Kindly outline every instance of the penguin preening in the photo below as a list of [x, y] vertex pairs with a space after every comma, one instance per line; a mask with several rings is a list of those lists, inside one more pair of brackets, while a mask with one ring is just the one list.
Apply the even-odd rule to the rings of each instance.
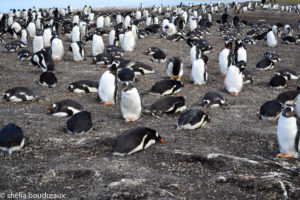
[[152, 60], [153, 62], [162, 63], [166, 62], [166, 56], [165, 52], [160, 49], [161, 48], [155, 47], [149, 47], [147, 50], [146, 54], [151, 55], [152, 55]]
[[122, 87], [121, 103], [121, 107], [122, 115], [125, 120], [125, 122], [130, 122], [138, 120], [140, 118], [141, 112], [142, 109], [140, 96], [137, 89], [130, 83], [128, 82], [124, 82], [121, 87]]
[[11, 155], [13, 151], [20, 151], [24, 145], [25, 143], [25, 139], [24, 134], [21, 128], [18, 126], [14, 124], [8, 124], [1, 129], [0, 134], [0, 149], [8, 152], [8, 155]]
[[48, 111], [49, 109], [49, 114], [58, 117], [66, 117], [71, 116], [79, 112], [84, 111], [84, 107], [79, 103], [73, 100], [69, 99], [65, 99], [58, 102], [53, 103], [45, 107]]
[[72, 93], [70, 92], [79, 93], [97, 93], [98, 91], [99, 83], [95, 81], [89, 80], [78, 80], [80, 81], [76, 81], [69, 84], [67, 88], [67, 93]]
[[291, 157], [298, 158], [299, 149], [299, 145], [300, 131], [299, 132], [300, 124], [299, 119], [297, 119], [294, 108], [289, 106], [286, 106], [282, 114], [279, 118], [277, 128], [277, 137], [280, 150], [280, 153], [276, 155], [279, 157]]
[[4, 103], [8, 101], [15, 102], [30, 101], [35, 99], [39, 97], [30, 89], [26, 87], [18, 86], [5, 91], [2, 96], [3, 97], [3, 101]]
[[238, 95], [238, 94], [241, 90], [243, 86], [243, 76], [242, 72], [245, 68], [246, 64], [244, 61], [240, 61], [235, 65], [231, 65], [228, 69], [225, 79], [225, 87], [228, 92], [236, 96]]
[[173, 57], [168, 60], [167, 67], [167, 76], [170, 77], [171, 80], [174, 80], [176, 78], [177, 81], [180, 81], [183, 74], [183, 64], [180, 58], [176, 56]]
[[72, 135], [81, 134], [90, 132], [93, 128], [92, 120], [91, 115], [88, 111], [81, 111], [83, 112], [79, 112], [72, 116], [67, 122], [67, 132]]
[[37, 66], [41, 68], [43, 72], [49, 71], [51, 72], [55, 72], [55, 65], [53, 60], [51, 56], [46, 49], [42, 49], [34, 54], [33, 55], [30, 60], [30, 65]]
[[119, 135], [112, 146], [109, 152], [113, 155], [123, 156], [126, 155], [130, 155], [139, 151], [147, 149], [149, 146], [157, 142], [165, 143], [165, 142], [160, 136], [156, 130], [150, 128], [144, 127], [138, 127], [127, 130], [120, 135]]
[[31, 59], [31, 58], [33, 54], [32, 52], [26, 49], [22, 50], [18, 53], [18, 60], [26, 60], [26, 61]]
[[210, 122], [211, 124], [212, 120], [210, 119], [209, 119], [208, 115], [202, 111], [198, 110], [187, 110], [181, 114], [176, 125], [177, 125], [177, 130], [184, 129], [189, 129], [193, 130], [199, 128], [200, 128], [206, 124], [208, 122]]

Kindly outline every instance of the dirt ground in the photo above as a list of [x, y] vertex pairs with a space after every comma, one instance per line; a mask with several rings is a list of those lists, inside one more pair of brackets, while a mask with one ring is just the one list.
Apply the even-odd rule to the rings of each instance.
[[[137, 41], [137, 46], [134, 52], [125, 54], [124, 58], [142, 62], [151, 65], [155, 70], [154, 74], [138, 77], [138, 81], [135, 85], [141, 94], [149, 89], [152, 85], [166, 76], [166, 65], [152, 63], [149, 56], [143, 54], [148, 47], [156, 46], [164, 50], [168, 57], [179, 56], [185, 64], [183, 80], [187, 85], [178, 95], [186, 96], [187, 109], [200, 109], [201, 99], [207, 91], [216, 91], [223, 95], [229, 104], [226, 108], [206, 109], [213, 122], [200, 129], [188, 131], [184, 130], [176, 131], [176, 124], [179, 114], [167, 115], [158, 117], [142, 116], [140, 120], [132, 123], [125, 123], [121, 114], [120, 105], [106, 106], [99, 104], [95, 94], [82, 95], [72, 93], [66, 94], [67, 85], [75, 80], [88, 79], [98, 81], [104, 69], [97, 65], [90, 64], [91, 42], [86, 43], [86, 61], [74, 63], [72, 55], [68, 50], [71, 41], [64, 37], [65, 55], [62, 61], [56, 64], [58, 86], [54, 88], [41, 87], [37, 83], [41, 70], [28, 65], [28, 61], [17, 61], [17, 53], [4, 53], [4, 44], [0, 44], [0, 92], [16, 86], [26, 86], [45, 98], [33, 102], [0, 104], [0, 123], [1, 127], [9, 123], [15, 123], [23, 129], [26, 137], [26, 144], [21, 152], [15, 152], [10, 156], [0, 151], [0, 193], [8, 194], [65, 194], [66, 199], [300, 199], [300, 179], [299, 175], [300, 163], [298, 159], [279, 159], [275, 157], [279, 150], [276, 134], [277, 121], [259, 121], [256, 115], [263, 103], [274, 98], [282, 92], [295, 89], [300, 81], [289, 81], [287, 88], [276, 90], [268, 87], [268, 82], [277, 69], [289, 68], [299, 72], [300, 63], [299, 46], [283, 44], [281, 40], [275, 49], [282, 59], [273, 70], [260, 72], [254, 70], [255, 66], [263, 57], [264, 52], [268, 49], [265, 41], [258, 41], [256, 45], [248, 45], [248, 54], [247, 69], [254, 73], [254, 83], [246, 85], [238, 97], [232, 96], [224, 91], [224, 80], [219, 76], [218, 55], [225, 42], [217, 31], [218, 25], [214, 24], [211, 29], [212, 35], [204, 36], [215, 49], [209, 56], [208, 71], [209, 75], [207, 84], [203, 86], [195, 86], [190, 83], [190, 65], [189, 50], [184, 41], [172, 42], [162, 39], [156, 34]], [[90, 133], [77, 136], [71, 136], [63, 131], [68, 118], [58, 118], [47, 115], [46, 105], [67, 98], [78, 101], [92, 113], [94, 128]], [[146, 150], [126, 157], [107, 157], [106, 154], [117, 136], [126, 130], [138, 126], [146, 126], [157, 130], [166, 143], [155, 144]], [[255, 23], [262, 19], [271, 24], [279, 22], [285, 24], [289, 23], [297, 32], [297, 22], [300, 17], [294, 13], [256, 10], [250, 13], [239, 14], [240, 19]], [[142, 104], [148, 108], [158, 97], [153, 95], [142, 95]], [[13, 39], [8, 35], [4, 37], [7, 43]], [[220, 19], [220, 14], [214, 14], [214, 19]], [[108, 44], [108, 37], [104, 36], [105, 44]], [[250, 27], [246, 27], [244, 35]], [[231, 10], [229, 20], [233, 14]]]

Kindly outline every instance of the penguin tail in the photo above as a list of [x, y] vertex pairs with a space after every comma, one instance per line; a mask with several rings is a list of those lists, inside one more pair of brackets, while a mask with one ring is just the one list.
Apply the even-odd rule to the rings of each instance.
[[148, 89], [147, 91], [141, 92], [140, 95], [142, 96], [150, 94], [150, 91]]

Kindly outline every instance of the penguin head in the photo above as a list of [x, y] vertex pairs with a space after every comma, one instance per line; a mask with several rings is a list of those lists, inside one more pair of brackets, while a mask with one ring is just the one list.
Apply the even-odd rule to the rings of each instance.
[[12, 94], [10, 92], [6, 91], [7, 92], [3, 93], [3, 103], [7, 103], [5, 102], [9, 101], [9, 99]]
[[226, 40], [225, 43], [225, 48], [230, 49], [232, 49], [232, 42], [230, 40]]
[[165, 141], [164, 141], [156, 130], [154, 130], [152, 131], [147, 133], [149, 140], [153, 139], [154, 140], [158, 142], [165, 143]]
[[118, 61], [114, 61], [113, 62], [109, 68], [109, 71], [114, 75], [116, 75], [118, 67], [118, 63], [117, 65], [118, 62], [121, 63]]
[[42, 36], [43, 35], [43, 31], [41, 30], [37, 30], [36, 32], [36, 36]]
[[101, 36], [102, 32], [102, 30], [98, 28], [96, 30], [95, 28], [94, 34], [99, 35], [97, 36]]
[[125, 92], [129, 91], [135, 87], [129, 82], [123, 82], [121, 86], [123, 91]]
[[282, 114], [283, 116], [288, 118], [291, 117], [295, 116], [295, 112], [294, 108], [290, 106], [286, 106]]
[[236, 39], [236, 48], [240, 48], [244, 45], [243, 44], [242, 40], [238, 39], [237, 41]]
[[236, 68], [237, 66], [240, 70], [241, 73], [244, 69], [245, 71], [246, 66], [246, 62], [242, 60], [243, 61], [239, 61], [236, 65]]
[[45, 107], [45, 109], [49, 110], [51, 115], [52, 113], [53, 115], [53, 113], [58, 111], [59, 109], [59, 105], [56, 104], [56, 103], [52, 103], [54, 104], [51, 104]]
[[75, 86], [72, 84], [70, 84], [69, 86], [68, 84], [67, 93], [70, 93], [74, 91], [75, 90]]

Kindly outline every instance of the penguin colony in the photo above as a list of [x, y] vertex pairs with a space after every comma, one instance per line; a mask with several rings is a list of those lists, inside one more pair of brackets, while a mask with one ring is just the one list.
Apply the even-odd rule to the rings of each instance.
[[[64, 67], [61, 63], [68, 59], [71, 62], [90, 63], [98, 67], [98, 71], [88, 73], [98, 73], [99, 69], [103, 70], [97, 81], [84, 79], [70, 80], [64, 91], [70, 95], [82, 95], [81, 99], [94, 94], [94, 99], [102, 106], [121, 106], [119, 116], [127, 123], [135, 123], [141, 119], [145, 123], [150, 114], [165, 117], [178, 114], [178, 119], [175, 123], [177, 130], [190, 129], [201, 134], [201, 130], [194, 130], [212, 123], [213, 107], [232, 107], [223, 96], [232, 95], [232, 97], [243, 95], [243, 91], [255, 87], [255, 74], [276, 68], [279, 62], [283, 63], [287, 56], [277, 54], [276, 49], [279, 43], [286, 45], [297, 45], [300, 40], [298, 27], [293, 27], [289, 24], [272, 24], [267, 22], [257, 23], [243, 20], [237, 15], [241, 12], [253, 12], [271, 9], [280, 12], [299, 12], [300, 5], [281, 7], [277, 4], [261, 4], [252, 2], [243, 5], [236, 3], [220, 4], [181, 5], [173, 7], [154, 6], [147, 9], [141, 7], [131, 11], [115, 12], [97, 12], [86, 5], [82, 11], [74, 12], [71, 7], [61, 8], [18, 10], [12, 9], [9, 13], [0, 15], [0, 28], [1, 42], [5, 42], [4, 51], [10, 56], [17, 52], [16, 59], [42, 69], [38, 84], [55, 93], [60, 81], [59, 70]], [[300, 101], [299, 90], [294, 90], [281, 93], [274, 100], [270, 100], [262, 105], [257, 115], [259, 119], [278, 121], [277, 135], [280, 152], [279, 157], [298, 157], [300, 130], [299, 120], [300, 110]], [[49, 117], [67, 117], [65, 128], [70, 135], [87, 134], [94, 129], [96, 119], [92, 119], [96, 110], [90, 110], [70, 98], [48, 103], [45, 108], [49, 111]], [[129, 155], [145, 149], [156, 142], [165, 143], [160, 132], [149, 127], [136, 126], [120, 134], [112, 145], [109, 155]], [[148, 37], [157, 37], [165, 42], [184, 43], [189, 52], [186, 56], [170, 55], [167, 50], [161, 46], [145, 46], [141, 54], [149, 55], [149, 63], [141, 63], [138, 57], [128, 59], [142, 40]], [[0, 131], [0, 149], [6, 151], [10, 154], [26, 145], [23, 132], [17, 125], [9, 124]], [[3, 103], [45, 100], [31, 90], [36, 85], [21, 86], [11, 85], [2, 94]], [[200, 89], [211, 81], [210, 77], [224, 80], [224, 86], [217, 86], [197, 99], [199, 109], [188, 109], [191, 99], [187, 99], [183, 94], [189, 92], [185, 87], [196, 87]], [[299, 76], [294, 70], [280, 68], [274, 74], [265, 90], [279, 90], [288, 86], [288, 81], [298, 80]], [[257, 60], [257, 66], [249, 66], [247, 61], [255, 59], [248, 56], [249, 46], [264, 43], [267, 51], [262, 52], [262, 60]], [[145, 93], [141, 93], [138, 82], [152, 76], [163, 68], [166, 73], [151, 86], [144, 89]], [[219, 42], [224, 44], [224, 48], [216, 49], [209, 44], [208, 36], [214, 34], [216, 29]], [[217, 66], [209, 65], [210, 57], [213, 53], [218, 54]], [[156, 95], [157, 99], [147, 106], [142, 103], [150, 95]], [[245, 89], [244, 84], [253, 84]], [[188, 62], [191, 68], [185, 66]], [[217, 73], [212, 73], [214, 67]]]

